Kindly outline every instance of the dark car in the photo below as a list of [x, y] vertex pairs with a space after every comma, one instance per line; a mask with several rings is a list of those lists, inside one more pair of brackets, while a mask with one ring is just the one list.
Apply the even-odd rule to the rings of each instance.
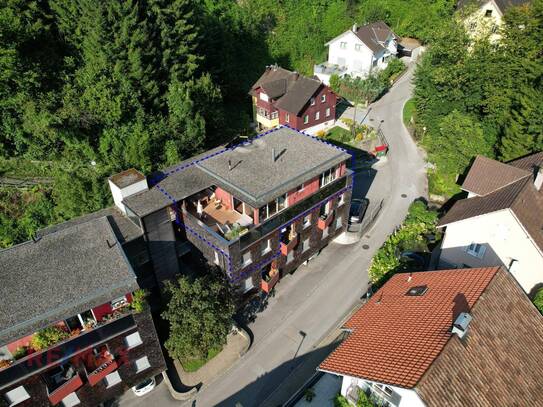
[[353, 225], [361, 223], [363, 219], [369, 203], [368, 199], [352, 199], [349, 216], [349, 225]]

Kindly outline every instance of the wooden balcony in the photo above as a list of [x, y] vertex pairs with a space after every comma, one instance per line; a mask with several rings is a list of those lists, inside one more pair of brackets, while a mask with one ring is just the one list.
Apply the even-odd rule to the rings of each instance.
[[49, 400], [53, 406], [58, 404], [66, 397], [71, 393], [79, 389], [83, 384], [82, 380], [79, 374], [77, 372], [73, 377], [67, 380], [48, 394]]
[[321, 215], [318, 220], [318, 227], [320, 230], [324, 230], [330, 225], [334, 218], [334, 214], [333, 211], [332, 211], [325, 215]]

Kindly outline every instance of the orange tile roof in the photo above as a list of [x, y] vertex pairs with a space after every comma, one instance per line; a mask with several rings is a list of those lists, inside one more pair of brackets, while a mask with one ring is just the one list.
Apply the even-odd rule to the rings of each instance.
[[[320, 366], [320, 370], [357, 377], [392, 385], [409, 388], [413, 388], [435, 359], [440, 353], [451, 336], [450, 329], [458, 314], [470, 310], [500, 268], [463, 269], [396, 274], [358, 311], [350, 319], [345, 326], [353, 331], [349, 336]], [[406, 296], [407, 291], [413, 287], [425, 285], [429, 288], [422, 296]]]

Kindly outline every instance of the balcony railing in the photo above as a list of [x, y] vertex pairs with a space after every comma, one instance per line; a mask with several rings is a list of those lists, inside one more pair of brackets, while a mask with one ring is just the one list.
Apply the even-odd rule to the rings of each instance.
[[111, 355], [111, 359], [105, 361], [99, 366], [94, 370], [88, 373], [88, 380], [90, 385], [93, 386], [100, 382], [104, 378], [109, 374], [113, 372], [118, 368], [118, 364], [116, 360]]
[[34, 353], [23, 359], [18, 360], [10, 366], [0, 371], [0, 388], [16, 383], [25, 378], [36, 374], [46, 369], [51, 365], [67, 360], [75, 355], [128, 331], [136, 327], [136, 324], [131, 312], [122, 315], [117, 319], [106, 322], [92, 329], [84, 331], [77, 336], [72, 337], [49, 348], [43, 351]]
[[82, 379], [77, 372], [73, 377], [67, 380], [48, 394], [48, 398], [52, 405], [56, 405], [62, 401], [66, 397], [71, 393], [76, 391], [78, 389], [83, 385]]
[[332, 210], [327, 214], [321, 215], [318, 220], [318, 227], [320, 230], [324, 230], [330, 225], [334, 218], [334, 214]]
[[281, 253], [285, 256], [287, 256], [289, 252], [291, 252], [297, 245], [299, 240], [299, 236], [297, 233], [291, 240], [286, 239], [280, 243]]

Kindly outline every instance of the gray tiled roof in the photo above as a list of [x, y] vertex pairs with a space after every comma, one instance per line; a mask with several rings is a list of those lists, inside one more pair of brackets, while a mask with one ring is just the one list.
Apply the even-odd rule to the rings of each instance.
[[[333, 146], [285, 127], [280, 127], [244, 146], [239, 147], [201, 162], [197, 165], [211, 176], [216, 179], [217, 183], [252, 206], [259, 207], [265, 204], [279, 195], [285, 193], [335, 165], [350, 158], [350, 155]], [[275, 162], [271, 159], [273, 149], [278, 158]], [[229, 170], [229, 161], [231, 166]]]
[[45, 234], [37, 242], [31, 241], [0, 251], [0, 297], [2, 301], [0, 312], [0, 345], [30, 334], [51, 324], [112, 300], [138, 288], [136, 277], [123, 252], [107, 219], [104, 217]]
[[357, 29], [356, 35], [373, 53], [379, 52], [385, 49], [383, 44], [389, 36], [395, 37], [395, 35], [387, 24], [382, 21], [378, 21], [373, 23], [367, 24]]

